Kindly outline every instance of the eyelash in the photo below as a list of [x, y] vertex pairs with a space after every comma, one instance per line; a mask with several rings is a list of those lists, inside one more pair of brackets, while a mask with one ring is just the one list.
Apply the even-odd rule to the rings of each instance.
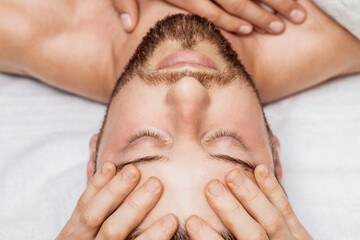
[[129, 143], [130, 143], [140, 138], [145, 137], [152, 137], [156, 139], [161, 139], [161, 138], [160, 134], [155, 132], [148, 129], [143, 129], [145, 130], [141, 130], [136, 134], [134, 135], [130, 138]]
[[228, 136], [226, 137], [231, 137], [235, 139], [240, 142], [242, 142], [241, 138], [239, 137], [237, 133], [229, 130], [221, 129], [220, 129], [211, 134], [206, 141], [211, 141], [218, 138]]
[[[241, 138], [240, 138], [236, 132], [231, 131], [223, 129], [220, 129], [211, 134], [206, 140], [206, 142], [212, 141], [212, 140], [223, 137], [228, 136], [226, 137], [231, 137], [240, 142], [242, 142]], [[141, 130], [130, 138], [129, 143], [134, 142], [134, 141], [143, 137], [152, 137], [156, 139], [161, 139], [161, 135], [158, 133], [148, 129], [144, 129], [142, 130]]]

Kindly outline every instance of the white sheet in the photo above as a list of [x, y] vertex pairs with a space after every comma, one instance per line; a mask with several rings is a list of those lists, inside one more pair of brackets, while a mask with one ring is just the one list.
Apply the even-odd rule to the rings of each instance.
[[[53, 239], [69, 217], [78, 198], [85, 187], [85, 172], [88, 155], [88, 141], [93, 133], [99, 129], [105, 109], [103, 105], [62, 92], [32, 80], [4, 75], [0, 75], [0, 213], [0, 239]], [[310, 90], [268, 106], [265, 109], [269, 121], [275, 133], [279, 136], [282, 146], [281, 156], [284, 170], [284, 184], [292, 204], [301, 221], [316, 239], [336, 240], [343, 239], [357, 239], [360, 234], [360, 175], [358, 171], [360, 167], [360, 74], [332, 81]]]
[[314, 0], [315, 3], [320, 7], [329, 15], [338, 21], [341, 25], [345, 27], [355, 36], [360, 39], [360, 0]]
[[[98, 132], [106, 106], [59, 91], [34, 80], [6, 75], [0, 75], [0, 239], [54, 239], [71, 214], [76, 203], [86, 184], [86, 164], [88, 157], [88, 141], [93, 133]], [[265, 110], [271, 126], [280, 139], [282, 146], [281, 156], [284, 170], [284, 184], [292, 204], [299, 218], [315, 239], [337, 240], [342, 239], [358, 239], [360, 235], [360, 175], [358, 171], [360, 167], [360, 74], [337, 79], [292, 97], [267, 106]], [[347, 6], [348, 15], [337, 14], [339, 22], [346, 25], [354, 34], [359, 36], [359, 15], [359, 4], [356, 0], [340, 1], [330, 1], [316, 0], [321, 5], [326, 5], [329, 11], [338, 5]]]

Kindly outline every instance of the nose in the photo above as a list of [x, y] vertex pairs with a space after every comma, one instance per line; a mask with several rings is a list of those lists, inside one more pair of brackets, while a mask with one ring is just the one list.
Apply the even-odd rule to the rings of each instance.
[[199, 128], [199, 124], [201, 119], [206, 112], [210, 102], [210, 99], [208, 91], [198, 80], [192, 77], [183, 77], [174, 84], [171, 87], [168, 91], [166, 97], [166, 103], [170, 108], [173, 115], [178, 135], [179, 136], [186, 136], [191, 137], [197, 135]]

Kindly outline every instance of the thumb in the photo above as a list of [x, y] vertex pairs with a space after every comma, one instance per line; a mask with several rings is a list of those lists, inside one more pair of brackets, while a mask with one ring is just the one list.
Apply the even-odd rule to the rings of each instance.
[[135, 0], [113, 0], [115, 8], [119, 14], [123, 27], [126, 32], [132, 32], [135, 28], [137, 24], [138, 20], [138, 8], [137, 1]]

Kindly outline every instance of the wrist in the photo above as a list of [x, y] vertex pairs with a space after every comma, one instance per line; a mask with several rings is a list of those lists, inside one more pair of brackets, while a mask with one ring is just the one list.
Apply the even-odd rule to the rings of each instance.
[[360, 73], [360, 40], [352, 36], [353, 40], [352, 38], [349, 42], [348, 58], [342, 70], [339, 75], [351, 74]]

